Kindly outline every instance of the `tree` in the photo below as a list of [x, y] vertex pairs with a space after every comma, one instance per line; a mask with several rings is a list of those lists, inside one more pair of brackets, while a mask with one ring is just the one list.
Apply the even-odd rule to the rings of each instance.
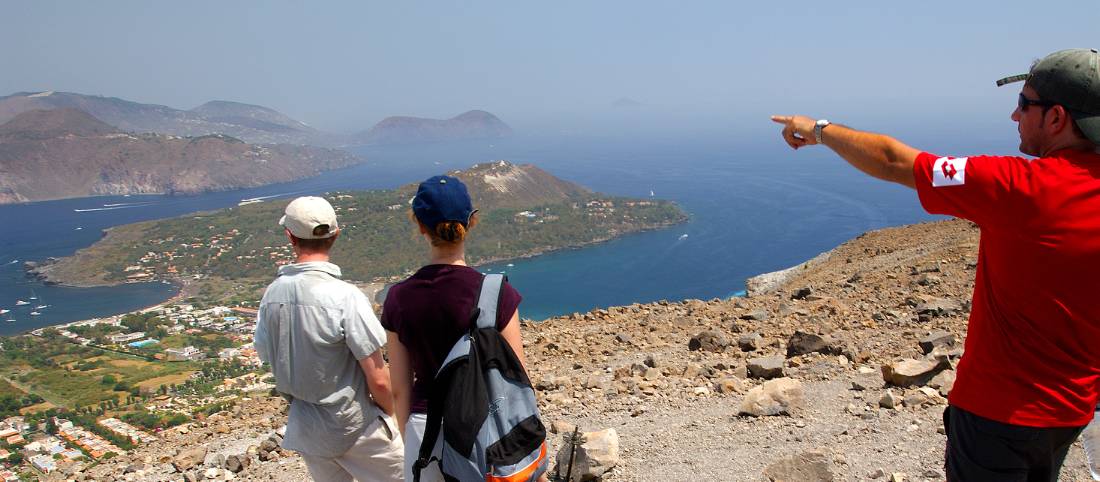
[[47, 417], [45, 424], [45, 432], [52, 435], [56, 434], [58, 429], [55, 421], [54, 417]]
[[104, 375], [101, 379], [101, 384], [104, 385], [113, 385], [117, 383], [117, 382], [116, 378], [112, 375], [108, 374], [109, 375]]

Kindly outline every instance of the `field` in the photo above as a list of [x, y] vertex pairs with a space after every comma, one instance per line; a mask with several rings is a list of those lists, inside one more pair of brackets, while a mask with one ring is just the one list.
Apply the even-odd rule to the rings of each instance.
[[55, 406], [70, 408], [97, 406], [102, 402], [124, 400], [131, 395], [134, 387], [147, 392], [156, 390], [160, 384], [178, 383], [198, 369], [191, 363], [149, 361], [141, 358], [72, 344], [63, 341], [22, 338], [5, 339], [5, 356], [0, 357], [0, 374], [19, 385], [18, 388], [7, 382], [0, 384], [0, 396], [7, 393], [22, 395], [24, 391], [36, 394]]

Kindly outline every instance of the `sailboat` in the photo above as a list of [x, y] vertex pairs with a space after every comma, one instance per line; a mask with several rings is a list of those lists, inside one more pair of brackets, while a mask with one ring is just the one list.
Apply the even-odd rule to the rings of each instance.
[[39, 298], [37, 297], [32, 288], [31, 292], [31, 296], [28, 298], [31, 300], [36, 300]]
[[47, 308], [51, 305], [42, 304], [40, 305], [38, 305], [33, 309], [38, 310]]
[[26, 301], [22, 300], [17, 300], [15, 304], [17, 305], [15, 306], [22, 306], [29, 305], [30, 303]]
[[33, 311], [29, 313], [31, 314], [29, 315], [33, 316], [37, 316], [41, 315], [41, 313], [37, 311]]
[[0, 309], [0, 315], [6, 314], [7, 313], [11, 311], [7, 309], [6, 309]]

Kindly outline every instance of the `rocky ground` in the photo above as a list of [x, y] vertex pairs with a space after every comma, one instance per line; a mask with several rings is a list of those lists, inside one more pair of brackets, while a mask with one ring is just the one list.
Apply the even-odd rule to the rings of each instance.
[[[593, 463], [586, 469], [608, 481], [755, 480], [944, 480], [942, 414], [964, 338], [975, 269], [978, 231], [970, 222], [948, 221], [869, 232], [806, 264], [750, 283], [752, 297], [730, 300], [661, 302], [597, 310], [525, 325], [526, 350], [532, 378], [538, 387], [544, 419], [552, 424], [555, 453], [573, 425], [585, 431], [614, 430], [590, 434], [586, 451]], [[276, 431], [286, 418], [282, 400], [263, 397], [241, 402], [233, 411], [169, 431], [162, 440], [111, 462], [65, 477], [89, 480], [179, 480], [183, 479], [300, 480], [308, 478], [299, 457], [275, 448]], [[1080, 446], [1071, 449], [1061, 480], [1089, 481]]]

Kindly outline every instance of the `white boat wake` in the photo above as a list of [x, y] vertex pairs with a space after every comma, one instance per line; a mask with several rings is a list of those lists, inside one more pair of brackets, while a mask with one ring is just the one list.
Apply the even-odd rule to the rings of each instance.
[[147, 206], [155, 203], [152, 202], [145, 202], [143, 203], [135, 203], [115, 205], [104, 205], [105, 207], [95, 208], [77, 209], [73, 209], [74, 212], [90, 212], [123, 209], [141, 207]]

